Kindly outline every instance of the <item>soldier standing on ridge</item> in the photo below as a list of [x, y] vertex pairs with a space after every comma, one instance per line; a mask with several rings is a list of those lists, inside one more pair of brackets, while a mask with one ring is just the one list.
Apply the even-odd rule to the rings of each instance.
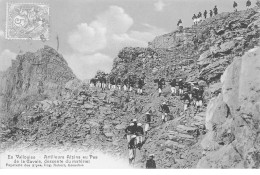
[[183, 28], [182, 20], [180, 18], [177, 24], [179, 31], [181, 32]]
[[211, 9], [210, 11], [210, 17], [214, 16], [213, 15], [213, 11]]
[[189, 97], [188, 92], [185, 92], [182, 97], [182, 99], [184, 103], [184, 112], [187, 110], [190, 104], [190, 100], [191, 100]]
[[218, 10], [216, 5], [213, 10], [214, 12], [215, 17], [218, 13]]
[[246, 2], [247, 11], [249, 9], [251, 5], [251, 1], [249, 0]]
[[197, 25], [197, 16], [194, 14], [192, 18], [194, 25]]
[[204, 17], [206, 20], [207, 16], [207, 10], [205, 10], [204, 13]]
[[201, 20], [202, 13], [200, 11], [197, 16], [197, 22], [198, 24]]
[[238, 5], [236, 1], [234, 1], [233, 6], [235, 12], [237, 12], [237, 7]]

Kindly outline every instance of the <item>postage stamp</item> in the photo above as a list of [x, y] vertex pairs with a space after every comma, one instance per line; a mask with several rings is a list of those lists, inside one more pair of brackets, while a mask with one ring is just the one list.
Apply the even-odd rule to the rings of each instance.
[[25, 39], [40, 40], [44, 40], [44, 41], [49, 39], [50, 31], [50, 25], [49, 21], [50, 17], [50, 8], [48, 4], [36, 3], [7, 3], [6, 16], [6, 36], [5, 34], [6, 39]]

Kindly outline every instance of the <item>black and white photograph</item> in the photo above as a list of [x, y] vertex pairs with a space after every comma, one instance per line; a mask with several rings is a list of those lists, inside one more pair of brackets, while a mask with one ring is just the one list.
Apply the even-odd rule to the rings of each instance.
[[0, 0], [0, 169], [187, 169], [260, 169], [260, 0], [45, 0]]

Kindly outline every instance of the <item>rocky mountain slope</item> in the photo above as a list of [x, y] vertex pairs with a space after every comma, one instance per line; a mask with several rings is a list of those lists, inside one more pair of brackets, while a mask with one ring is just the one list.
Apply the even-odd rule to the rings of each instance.
[[0, 93], [3, 100], [2, 101], [1, 110], [4, 111], [11, 112], [15, 115], [18, 114], [36, 102], [45, 99], [50, 99], [52, 100], [61, 98], [61, 93], [65, 83], [72, 79], [76, 78], [71, 69], [69, 68], [67, 63], [61, 55], [55, 50], [49, 46], [45, 46], [44, 48], [39, 50], [35, 53], [28, 52], [22, 55], [18, 55], [16, 59], [12, 61], [12, 65], [7, 71], [3, 72], [0, 76]]
[[[124, 78], [128, 75], [145, 76], [144, 95], [139, 95], [134, 92], [124, 92], [120, 90], [103, 90], [96, 88], [90, 88], [88, 84], [77, 80], [74, 75], [61, 56], [52, 48], [46, 47], [35, 53], [29, 53], [19, 56], [10, 69], [2, 75], [0, 92], [4, 98], [3, 103], [6, 110], [14, 108], [18, 115], [11, 115], [9, 121], [3, 121], [0, 129], [1, 137], [1, 150], [20, 145], [43, 147], [80, 147], [86, 149], [97, 149], [105, 153], [128, 159], [127, 145], [124, 130], [132, 118], [136, 118], [143, 124], [145, 112], [151, 111], [153, 118], [153, 123], [141, 151], [137, 150], [137, 156], [135, 162], [135, 167], [143, 167], [146, 156], [150, 153], [154, 153], [158, 168], [246, 168], [259, 167], [257, 150], [259, 152], [258, 144], [259, 89], [259, 82], [254, 80], [259, 78], [258, 51], [250, 50], [259, 44], [259, 29], [260, 25], [259, 8], [255, 8], [250, 10], [231, 13], [222, 13], [212, 18], [207, 19], [198, 25], [187, 28], [182, 32], [177, 31], [157, 37], [150, 43], [148, 48], [134, 48], [130, 47], [122, 49], [114, 60], [113, 68], [110, 75]], [[157, 88], [153, 80], [160, 75], [168, 80], [174, 77], [183, 78], [188, 81], [197, 81], [205, 87], [203, 112], [195, 114], [193, 107], [189, 108], [188, 112], [183, 113], [183, 103], [180, 98], [171, 96], [169, 84], [164, 88], [162, 96], [158, 96]], [[162, 125], [160, 119], [159, 105], [166, 100], [170, 104], [171, 120]], [[39, 87], [39, 81], [43, 81], [43, 88]], [[48, 66], [56, 68], [49, 72]], [[249, 50], [250, 51], [246, 56], [240, 57]], [[36, 62], [31, 62], [32, 58], [36, 59]], [[249, 163], [245, 163], [250, 157]]]

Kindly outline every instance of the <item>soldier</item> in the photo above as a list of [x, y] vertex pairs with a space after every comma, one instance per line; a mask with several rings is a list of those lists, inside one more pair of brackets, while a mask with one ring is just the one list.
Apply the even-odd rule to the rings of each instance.
[[121, 90], [121, 79], [119, 78], [117, 78], [116, 83], [117, 88], [120, 90]]
[[178, 30], [181, 32], [183, 28], [182, 20], [180, 18], [177, 24], [178, 28]]
[[234, 1], [233, 6], [235, 12], [237, 12], [237, 6], [238, 6], [237, 2]]
[[251, 1], [249, 0], [246, 2], [247, 11], [249, 9], [251, 5]]
[[110, 79], [111, 89], [115, 89], [116, 88], [116, 84], [115, 77], [111, 77]]
[[135, 159], [136, 144], [136, 135], [132, 135], [131, 138], [130, 142], [128, 143], [129, 157], [129, 164], [131, 165], [133, 160]]
[[144, 85], [144, 79], [143, 78], [139, 78], [137, 83], [138, 89], [137, 88], [137, 93], [141, 95], [142, 93], [142, 89]]
[[198, 39], [197, 35], [194, 35], [194, 37], [192, 39], [194, 45], [194, 49], [197, 49], [198, 47], [198, 43], [199, 45], [198, 40]]
[[190, 104], [190, 100], [189, 96], [187, 92], [186, 91], [183, 95], [182, 99], [184, 102], [184, 112], [187, 110]]
[[137, 146], [137, 147], [140, 151], [143, 141], [143, 135], [144, 133], [143, 128], [141, 123], [138, 123], [137, 125], [136, 134], [137, 138], [136, 136]]
[[125, 78], [124, 82], [123, 80], [124, 87], [124, 91], [127, 91], [128, 90], [129, 82], [128, 78]]
[[211, 9], [210, 11], [210, 17], [214, 16], [213, 15], [213, 11]]
[[179, 94], [182, 95], [183, 93], [184, 84], [182, 80], [183, 79], [179, 79]]
[[128, 127], [127, 125], [127, 128], [125, 130], [128, 143], [130, 142], [132, 134], [133, 135], [134, 134], [133, 129], [134, 123], [130, 123]]
[[154, 82], [158, 84], [159, 98], [161, 96], [163, 85], [165, 85], [165, 80], [163, 77], [162, 79], [160, 75], [159, 78], [154, 80]]
[[151, 115], [148, 111], [145, 115], [145, 123], [146, 121], [145, 128], [145, 134], [146, 136], [149, 129], [151, 122]]
[[170, 112], [168, 105], [167, 106], [166, 102], [163, 102], [161, 106], [160, 107], [161, 110], [160, 110], [162, 113], [162, 123], [165, 123], [167, 121], [168, 115]]
[[135, 83], [134, 78], [135, 77], [129, 76], [129, 91], [131, 92], [133, 90]]
[[214, 12], [215, 17], [218, 13], [218, 10], [216, 5], [213, 10]]
[[90, 80], [90, 87], [95, 87], [95, 85], [96, 83], [94, 78], [93, 78], [91, 79]]
[[102, 85], [101, 83], [102, 89], [103, 90], [105, 90], [106, 86], [106, 79], [104, 75], [102, 78], [101, 76], [102, 81], [101, 79]]
[[192, 19], [194, 23], [194, 25], [197, 25], [197, 16], [194, 14], [192, 18]]
[[170, 83], [171, 87], [171, 93], [172, 97], [174, 95], [176, 95], [176, 79], [175, 78], [173, 79], [172, 80]]
[[204, 17], [206, 20], [207, 16], [207, 10], [205, 10], [204, 13]]
[[154, 160], [153, 161], [154, 155], [152, 154], [148, 156], [150, 157], [149, 158], [146, 163], [146, 169], [156, 169], [156, 164]]

